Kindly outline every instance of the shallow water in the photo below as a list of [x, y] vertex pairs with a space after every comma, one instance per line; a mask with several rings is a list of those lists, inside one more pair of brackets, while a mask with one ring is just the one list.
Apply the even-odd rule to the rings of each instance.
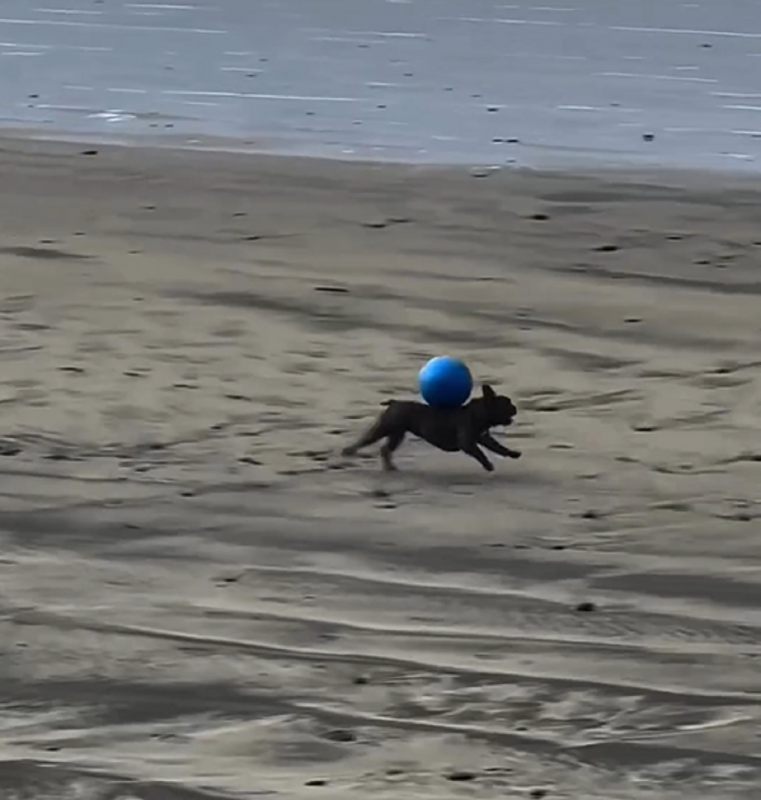
[[755, 169], [761, 153], [761, 7], [751, 0], [683, 2], [647, 0], [538, 0], [516, 3], [473, 0], [196, 0], [147, 3], [106, 0], [5, 0], [0, 13], [0, 65], [4, 126], [91, 137], [161, 136], [177, 143], [210, 136], [262, 151], [427, 162], [464, 162], [550, 166], [588, 162], [599, 164], [654, 164]]

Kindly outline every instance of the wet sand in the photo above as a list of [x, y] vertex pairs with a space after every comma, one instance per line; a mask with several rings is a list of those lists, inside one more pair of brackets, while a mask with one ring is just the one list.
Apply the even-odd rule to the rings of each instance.
[[[748, 180], [711, 175], [491, 173], [187, 152], [83, 147], [4, 140], [0, 148], [2, 427], [0, 788], [4, 797], [167, 800], [257, 796], [355, 798], [535, 797], [562, 798], [751, 798], [757, 794], [761, 656], [759, 302], [759, 188]], [[491, 476], [464, 455], [444, 455], [413, 441], [400, 450], [398, 475], [382, 475], [375, 451], [349, 461], [335, 454], [376, 412], [383, 397], [411, 395], [420, 361], [443, 350], [464, 356], [475, 373], [514, 397], [520, 415], [505, 440], [525, 452], [521, 462], [500, 461]]]

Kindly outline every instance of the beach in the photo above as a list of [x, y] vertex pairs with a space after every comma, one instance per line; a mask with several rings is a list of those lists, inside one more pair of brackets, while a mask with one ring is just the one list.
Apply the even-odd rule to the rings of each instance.
[[[761, 658], [759, 298], [759, 187], [753, 178], [693, 172], [480, 170], [35, 141], [5, 136], [0, 144], [1, 386], [0, 470], [2, 474], [0, 795], [11, 799], [184, 800], [257, 796], [355, 798], [533, 797], [614, 800], [756, 797], [760, 773]], [[514, 398], [519, 416], [501, 438], [525, 454], [486, 475], [474, 461], [409, 440], [398, 453], [399, 473], [383, 474], [374, 449], [348, 460], [338, 454], [391, 397], [414, 397], [417, 369], [441, 351], [464, 357], [476, 377]]]

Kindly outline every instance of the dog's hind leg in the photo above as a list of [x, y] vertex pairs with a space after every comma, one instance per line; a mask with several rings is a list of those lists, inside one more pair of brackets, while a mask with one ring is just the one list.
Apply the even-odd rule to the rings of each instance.
[[405, 437], [405, 431], [396, 431], [388, 435], [387, 441], [382, 446], [380, 450], [380, 455], [383, 467], [385, 471], [396, 471], [396, 467], [393, 462], [392, 457], [393, 452], [401, 445]]
[[369, 428], [354, 443], [343, 448], [342, 453], [343, 456], [350, 456], [355, 454], [361, 449], [377, 442], [389, 435], [390, 431], [387, 419], [387, 412], [383, 412]]

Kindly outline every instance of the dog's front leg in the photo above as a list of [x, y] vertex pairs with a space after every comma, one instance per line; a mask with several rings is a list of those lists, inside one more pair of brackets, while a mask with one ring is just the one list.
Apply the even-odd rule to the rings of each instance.
[[485, 471], [494, 472], [494, 467], [485, 454], [479, 447], [477, 443], [471, 442], [461, 447], [462, 452], [463, 452], [470, 456], [479, 462]]
[[501, 456], [516, 459], [520, 458], [522, 454], [520, 451], [514, 450], [505, 446], [492, 437], [489, 432], [482, 433], [478, 439], [478, 443], [487, 449]]
[[457, 440], [460, 450], [475, 459], [486, 471], [490, 472], [494, 471], [494, 467], [484, 452], [478, 447], [478, 437], [475, 432], [466, 427], [462, 427], [457, 432]]

